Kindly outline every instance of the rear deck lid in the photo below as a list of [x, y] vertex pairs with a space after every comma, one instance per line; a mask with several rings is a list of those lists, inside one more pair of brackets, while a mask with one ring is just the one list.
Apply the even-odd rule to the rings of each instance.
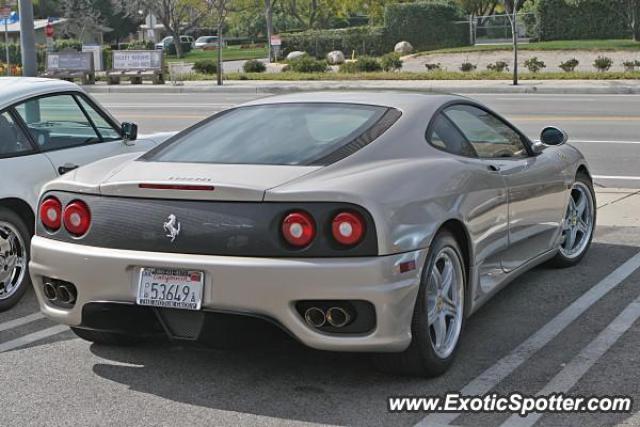
[[266, 191], [317, 170], [318, 166], [251, 165], [237, 164], [170, 163], [164, 162], [134, 161], [101, 184], [99, 192], [103, 195], [127, 197], [204, 200], [247, 201], [262, 201]]

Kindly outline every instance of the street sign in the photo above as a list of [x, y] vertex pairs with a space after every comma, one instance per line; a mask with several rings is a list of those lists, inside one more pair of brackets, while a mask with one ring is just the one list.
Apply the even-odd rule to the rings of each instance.
[[11, 6], [7, 5], [4, 5], [0, 7], [0, 18], [4, 19], [8, 19], [11, 14], [12, 10]]
[[280, 35], [272, 35], [271, 38], [271, 46], [280, 46], [282, 45], [282, 41]]

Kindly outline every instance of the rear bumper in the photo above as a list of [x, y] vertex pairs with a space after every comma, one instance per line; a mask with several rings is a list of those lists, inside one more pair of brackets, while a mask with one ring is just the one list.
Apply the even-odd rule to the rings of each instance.
[[[61, 242], [36, 236], [32, 242], [32, 259], [30, 267], [34, 287], [43, 313], [53, 320], [71, 326], [82, 326], [82, 311], [86, 304], [97, 302], [135, 304], [139, 271], [141, 267], [178, 268], [201, 270], [205, 272], [205, 288], [203, 298], [203, 310], [240, 313], [269, 318], [278, 323], [305, 345], [318, 349], [338, 351], [403, 351], [411, 341], [410, 325], [419, 285], [420, 268], [400, 274], [399, 263], [413, 260], [418, 267], [423, 265], [427, 250], [421, 250], [397, 255], [359, 258], [295, 259], [188, 255], [108, 249]], [[370, 302], [375, 308], [376, 326], [370, 333], [358, 335], [332, 334], [316, 331], [307, 325], [295, 308], [295, 303], [302, 300], [362, 300]], [[42, 294], [43, 277], [58, 279], [73, 283], [78, 289], [78, 298], [74, 308], [64, 309], [51, 305]]]

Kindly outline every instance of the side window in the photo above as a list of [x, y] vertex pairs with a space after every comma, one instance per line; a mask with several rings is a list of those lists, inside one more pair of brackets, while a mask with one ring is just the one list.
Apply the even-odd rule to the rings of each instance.
[[100, 137], [87, 117], [77, 103], [72, 95], [58, 95], [33, 99], [19, 105], [15, 109], [24, 121], [41, 150], [46, 151], [73, 147], [100, 141]]
[[121, 139], [121, 136], [118, 130], [113, 127], [94, 107], [81, 96], [77, 96], [77, 98], [86, 112], [88, 114], [100, 135], [103, 141], [112, 141]]
[[28, 138], [12, 117], [8, 112], [5, 112], [0, 115], [0, 157], [10, 157], [14, 155], [18, 155], [27, 153], [34, 150], [29, 142]]
[[438, 114], [433, 121], [430, 132], [427, 136], [428, 141], [434, 146], [451, 153], [464, 156], [476, 157], [475, 150], [460, 132], [451, 122], [448, 118], [441, 114]]
[[528, 154], [521, 136], [514, 130], [499, 118], [488, 112], [476, 107], [465, 105], [458, 105], [449, 108], [445, 111], [445, 115], [462, 131], [466, 138], [473, 146], [479, 157], [484, 158], [517, 158], [526, 157]]

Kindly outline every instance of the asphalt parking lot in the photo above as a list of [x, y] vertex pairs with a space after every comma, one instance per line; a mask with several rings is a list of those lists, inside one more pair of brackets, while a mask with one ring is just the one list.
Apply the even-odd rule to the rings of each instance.
[[[579, 266], [562, 270], [541, 266], [526, 274], [498, 294], [467, 322], [456, 363], [446, 375], [430, 380], [392, 376], [375, 371], [366, 355], [326, 353], [307, 349], [278, 332], [258, 326], [219, 332], [219, 348], [199, 348], [167, 343], [155, 343], [139, 347], [117, 348], [91, 344], [77, 339], [70, 331], [41, 317], [32, 291], [17, 307], [0, 315], [0, 426], [37, 425], [300, 425], [306, 423], [344, 425], [502, 426], [507, 425], [566, 426], [640, 426], [640, 396], [640, 196], [640, 190], [611, 190], [604, 187], [618, 187], [636, 180], [598, 179], [599, 224], [592, 248]], [[550, 414], [522, 419], [503, 414], [392, 414], [387, 411], [388, 396], [441, 395], [451, 390], [471, 394], [519, 392], [532, 395], [544, 390], [585, 396], [628, 395], [636, 401], [631, 414]], [[601, 176], [633, 176], [634, 171], [615, 159], [617, 152], [604, 143], [591, 143], [590, 159]], [[159, 118], [140, 119], [144, 116], [175, 115], [173, 124], [186, 125], [194, 117], [179, 119], [178, 109], [140, 112], [104, 97], [121, 120], [130, 112], [148, 133]], [[633, 134], [623, 128], [609, 139], [632, 141]], [[579, 138], [594, 140], [608, 136], [583, 130]], [[205, 110], [202, 114], [242, 100], [238, 97]], [[520, 120], [528, 134], [540, 124]], [[183, 116], [200, 114], [189, 109]], [[640, 145], [624, 144], [637, 150]]]

